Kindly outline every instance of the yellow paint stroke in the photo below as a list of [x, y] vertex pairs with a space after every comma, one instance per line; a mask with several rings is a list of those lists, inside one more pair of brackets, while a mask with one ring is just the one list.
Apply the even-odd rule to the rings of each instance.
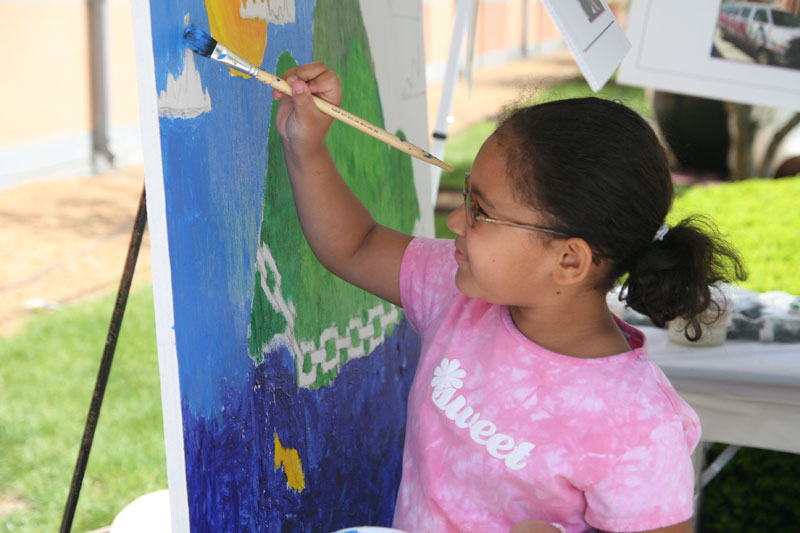
[[282, 465], [287, 478], [287, 485], [299, 493], [306, 487], [300, 458], [297, 450], [290, 448], [284, 448], [276, 432], [274, 438], [275, 453], [274, 454], [274, 467], [276, 472]]
[[[255, 66], [261, 66], [267, 42], [267, 21], [259, 18], [243, 18], [240, 13], [240, 7], [245, 0], [205, 0], [205, 4], [209, 22], [209, 28], [213, 38]], [[250, 77], [233, 69], [229, 69], [232, 75]]]

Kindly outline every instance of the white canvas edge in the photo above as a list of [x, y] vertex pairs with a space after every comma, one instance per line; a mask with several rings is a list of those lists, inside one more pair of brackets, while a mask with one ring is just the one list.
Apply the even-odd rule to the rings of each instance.
[[[686, 19], [686, 24], [681, 30], [682, 39], [668, 39], [658, 33], [669, 23], [660, 19], [659, 27], [648, 27], [647, 20], [653, 0], [635, 0], [631, 2], [627, 25], [627, 33], [633, 47], [620, 66], [617, 81], [623, 84], [740, 103], [782, 108], [789, 110], [800, 110], [800, 71], [778, 67], [771, 67], [710, 58], [711, 35], [700, 35], [705, 40], [698, 42], [697, 29], [691, 27], [690, 21], [698, 18]], [[693, 4], [693, 0], [671, 0], [670, 6], [678, 11], [683, 7], [694, 6], [704, 14], [710, 17], [705, 11], [712, 9], [715, 20], [719, 10], [720, 1], [707, 4]], [[664, 54], [665, 61], [657, 67], [647, 65], [643, 55], [662, 45], [673, 52]], [[696, 41], [695, 48], [685, 49]], [[675, 51], [675, 45], [684, 49]]]
[[164, 183], [157, 105], [155, 73], [149, 0], [133, 0], [131, 4], [137, 72], [148, 222], [150, 235], [156, 331], [166, 454], [167, 479], [169, 491], [172, 531], [176, 533], [190, 531], [188, 499], [178, 363], [174, 330], [174, 317], [166, 215]]
[[[360, 7], [370, 46], [382, 105], [386, 130], [393, 133], [398, 129], [403, 129], [409, 142], [428, 151], [429, 146], [424, 49], [421, 0], [405, 0], [401, 2], [394, 0], [360, 0]], [[432, 176], [433, 166], [416, 158], [411, 159], [420, 212], [420, 219], [413, 233], [420, 236], [434, 236], [434, 231], [432, 196]], [[417, 77], [412, 79], [404, 73], [404, 67], [416, 70]], [[403, 58], [398, 58], [400, 51], [407, 51], [408, 55]], [[416, 24], [416, 31], [402, 31]], [[383, 177], [376, 176], [378, 187]]]

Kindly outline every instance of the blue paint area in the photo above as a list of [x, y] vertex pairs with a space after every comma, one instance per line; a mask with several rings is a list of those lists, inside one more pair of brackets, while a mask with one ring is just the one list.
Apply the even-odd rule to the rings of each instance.
[[[328, 532], [358, 524], [390, 525], [401, 472], [406, 400], [417, 361], [419, 338], [404, 319], [387, 340], [368, 357], [354, 360], [345, 365], [333, 385], [315, 391], [295, 388], [293, 359], [285, 349], [269, 355], [263, 364], [250, 371], [246, 388], [227, 388], [222, 405], [225, 415], [219, 418], [195, 417], [184, 400], [185, 443], [192, 531]], [[287, 487], [284, 470], [274, 468], [273, 441], [276, 432], [286, 448], [296, 448], [300, 453], [306, 484], [306, 489], [299, 493]]]
[[[175, 328], [182, 398], [198, 417], [220, 416], [223, 393], [227, 388], [245, 386], [252, 363], [247, 356], [247, 331], [251, 306], [255, 263], [263, 206], [264, 178], [268, 155], [267, 136], [270, 120], [273, 88], [254, 80], [231, 75], [227, 67], [207, 58], [196, 56], [195, 63], [204, 87], [210, 94], [212, 111], [189, 120], [160, 117], [170, 261], [172, 273]], [[189, 12], [191, 22], [201, 29], [209, 28], [203, 1], [184, 0], [179, 2], [150, 2], [157, 91], [165, 90], [168, 76], [179, 77], [184, 69], [184, 55], [194, 53], [184, 46], [184, 15]], [[314, 1], [296, 0], [297, 23], [282, 26], [270, 25], [262, 69], [272, 70], [281, 52], [289, 48], [300, 62], [309, 62], [312, 58]]]

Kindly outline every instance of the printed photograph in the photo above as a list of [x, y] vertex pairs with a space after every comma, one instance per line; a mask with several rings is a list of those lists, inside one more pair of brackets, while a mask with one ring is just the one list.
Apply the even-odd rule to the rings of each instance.
[[587, 18], [590, 22], [594, 20], [604, 12], [605, 8], [600, 0], [578, 0]]
[[727, 60], [759, 64], [796, 69], [800, 69], [800, 0], [765, 0], [748, 2], [722, 1], [714, 31], [711, 56]]

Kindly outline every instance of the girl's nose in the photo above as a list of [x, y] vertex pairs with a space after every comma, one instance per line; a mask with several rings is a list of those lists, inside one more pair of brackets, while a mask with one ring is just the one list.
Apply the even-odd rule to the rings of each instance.
[[465, 206], [463, 203], [450, 213], [447, 219], [447, 227], [454, 233], [459, 236], [463, 236], [465, 232], [466, 228]]

